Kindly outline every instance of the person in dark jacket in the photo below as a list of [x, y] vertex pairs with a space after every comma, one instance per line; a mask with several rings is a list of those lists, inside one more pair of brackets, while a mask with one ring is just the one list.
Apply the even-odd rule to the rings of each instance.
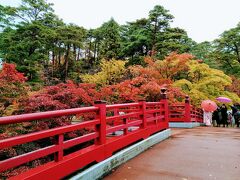
[[221, 111], [222, 119], [223, 127], [225, 127], [225, 124], [228, 128], [228, 120], [227, 122], [228, 119], [227, 108], [225, 104], [224, 103], [221, 107]]
[[217, 127], [220, 127], [220, 123], [221, 125], [219, 114], [220, 108], [218, 107], [213, 113], [213, 120], [215, 120], [217, 124]]
[[237, 126], [238, 127], [239, 127], [240, 113], [238, 110], [237, 104], [233, 104], [231, 107], [232, 111], [232, 114], [234, 118], [235, 122], [235, 123]]
[[240, 111], [238, 111], [235, 113], [234, 120], [235, 118], [235, 122], [238, 128], [240, 125]]

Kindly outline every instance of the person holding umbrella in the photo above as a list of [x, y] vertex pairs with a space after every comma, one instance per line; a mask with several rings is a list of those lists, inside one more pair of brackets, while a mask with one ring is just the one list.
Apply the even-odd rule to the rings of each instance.
[[[221, 113], [222, 117], [223, 128], [224, 126], [225, 128], [225, 124], [228, 128], [228, 117], [227, 108], [225, 104], [223, 104], [220, 108]], [[228, 103], [232, 101], [232, 100], [226, 97], [221, 96], [215, 99], [218, 101], [224, 103]]]
[[217, 107], [216, 103], [210, 100], [204, 100], [203, 102], [202, 100], [201, 106], [204, 112], [203, 117], [204, 122], [206, 126], [211, 126], [212, 122], [212, 112], [216, 110], [217, 108]]
[[227, 128], [228, 126], [228, 119], [227, 108], [225, 104], [223, 104], [220, 109], [222, 117], [223, 128], [224, 126], [225, 128], [225, 124]]

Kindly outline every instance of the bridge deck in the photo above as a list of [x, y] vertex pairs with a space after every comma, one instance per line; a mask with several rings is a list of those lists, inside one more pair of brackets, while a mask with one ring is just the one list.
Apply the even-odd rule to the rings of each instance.
[[192, 129], [173, 129], [172, 133], [172, 137], [167, 140], [156, 145], [147, 151], [146, 151], [115, 170], [108, 176], [103, 179], [108, 180], [113, 179], [116, 180], [134, 180], [156, 179], [173, 180], [177, 179], [184, 180], [217, 179], [224, 179], [239, 180], [240, 174], [240, 129], [228, 128], [199, 127]]

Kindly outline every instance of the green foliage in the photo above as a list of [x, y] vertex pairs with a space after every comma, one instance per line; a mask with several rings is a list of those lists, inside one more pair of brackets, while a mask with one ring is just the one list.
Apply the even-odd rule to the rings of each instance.
[[8, 6], [0, 8], [3, 10], [2, 18], [11, 17], [15, 22], [16, 23], [23, 22], [28, 23], [45, 19], [45, 17], [52, 13], [53, 13], [52, 4], [48, 3], [44, 0], [22, 0], [20, 6], [18, 7], [12, 7]]
[[188, 37], [187, 33], [183, 29], [177, 28], [167, 28], [165, 31], [158, 35], [157, 40], [156, 46], [157, 52], [157, 57], [162, 59], [166, 56], [173, 52], [184, 53], [185, 53], [189, 52], [194, 42]]
[[19, 28], [15, 30], [11, 29], [7, 29], [1, 34], [0, 47], [3, 55], [3, 59], [8, 62], [13, 62], [20, 66], [18, 66], [18, 69], [22, 72], [24, 72], [27, 76], [29, 80], [36, 80], [40, 77], [39, 76], [38, 72], [40, 67], [38, 62], [40, 62], [40, 64], [44, 64], [43, 63], [47, 57], [45, 53], [43, 44], [44, 42], [44, 38], [40, 35], [45, 32], [44, 28], [41, 23], [35, 22], [30, 24], [26, 24], [23, 26], [19, 26]]
[[100, 48], [100, 57], [103, 58], [108, 59], [117, 58], [120, 50], [120, 28], [117, 22], [112, 18], [111, 18], [108, 22], [104, 23], [100, 28], [102, 38]]
[[240, 28], [240, 23], [235, 27], [223, 32], [220, 36], [220, 38], [216, 39], [213, 43], [214, 50], [210, 55], [211, 59], [213, 59], [219, 65], [218, 69], [219, 68], [228, 74], [233, 75], [240, 77]]
[[140, 59], [143, 59], [142, 56], [147, 55], [148, 52], [150, 47], [150, 40], [148, 28], [148, 20], [143, 18], [143, 19], [136, 20], [135, 22], [130, 22], [126, 24], [128, 25], [122, 26], [122, 30], [121, 43], [122, 41], [121, 48], [121, 55], [127, 57], [129, 57], [129, 60], [130, 64], [142, 64]]
[[213, 57], [213, 52], [214, 50], [213, 43], [206, 41], [201, 43], [196, 44], [198, 43], [193, 44], [192, 49], [191, 47], [190, 53], [194, 55], [196, 58], [205, 61], [203, 62], [207, 64], [212, 68], [219, 69], [219, 65], [215, 60]]
[[152, 55], [155, 54], [157, 44], [159, 36], [161, 36], [162, 32], [164, 32], [169, 26], [169, 24], [172, 20], [174, 18], [173, 15], [170, 14], [168, 10], [166, 10], [163, 6], [157, 5], [152, 9], [154, 10], [150, 10], [149, 15], [149, 25], [151, 44], [151, 48], [152, 52], [151, 53]]

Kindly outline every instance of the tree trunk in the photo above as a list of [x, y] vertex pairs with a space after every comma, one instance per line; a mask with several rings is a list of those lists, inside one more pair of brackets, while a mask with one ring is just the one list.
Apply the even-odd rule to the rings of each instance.
[[67, 49], [65, 57], [65, 73], [64, 80], [66, 80], [68, 76], [69, 62], [70, 47], [70, 45], [67, 45]]
[[98, 41], [97, 46], [97, 61], [99, 61], [100, 55], [100, 43]]
[[96, 56], [97, 46], [97, 42], [95, 40], [94, 45], [94, 55], [93, 59], [94, 57], [94, 62], [96, 62]]
[[74, 61], [78, 60], [77, 59], [76, 47], [77, 46], [73, 45], [73, 51], [74, 57]]
[[237, 60], [240, 64], [240, 55], [238, 46], [235, 44], [234, 43], [235, 49], [235, 51], [237, 55]]
[[61, 52], [59, 50], [58, 57], [58, 65], [60, 68], [61, 64]]
[[53, 50], [52, 52], [52, 76], [53, 78], [55, 64], [55, 54]]
[[234, 69], [229, 61], [227, 59], [224, 61], [226, 61], [229, 66], [230, 66], [232, 70]]
[[153, 36], [152, 48], [151, 53], [151, 57], [154, 55], [156, 47], [155, 48], [156, 44], [156, 40], [157, 28], [157, 20], [156, 18], [155, 22]]
[[77, 59], [78, 61], [80, 58], [80, 48], [78, 48]]

